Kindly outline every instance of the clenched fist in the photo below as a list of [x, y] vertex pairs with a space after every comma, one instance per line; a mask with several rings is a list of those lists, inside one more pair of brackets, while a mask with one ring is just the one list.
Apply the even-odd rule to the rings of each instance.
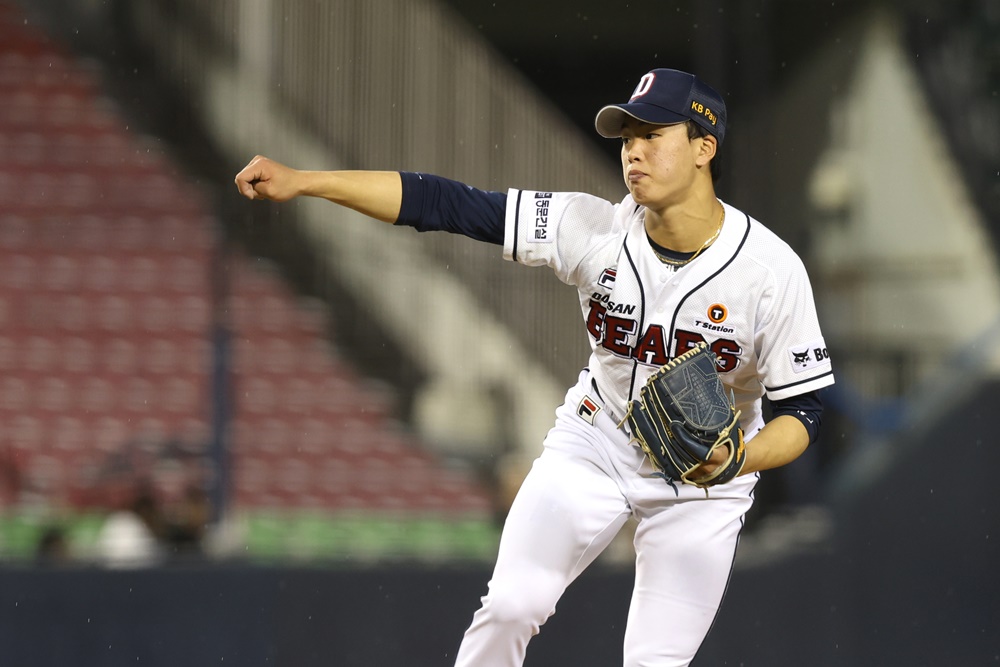
[[240, 193], [249, 199], [264, 199], [279, 202], [287, 201], [301, 194], [304, 177], [304, 173], [263, 156], [257, 155], [237, 174], [235, 181]]

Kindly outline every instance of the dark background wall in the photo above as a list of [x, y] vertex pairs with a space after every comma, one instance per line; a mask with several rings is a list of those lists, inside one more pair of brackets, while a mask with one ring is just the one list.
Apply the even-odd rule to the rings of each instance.
[[[850, 32], [860, 14], [881, 3], [870, 0], [819, 1], [815, 0], [625, 0], [540, 3], [526, 0], [447, 0], [450, 5], [528, 79], [615, 164], [619, 159], [620, 143], [597, 136], [592, 122], [601, 105], [626, 101], [642, 75], [653, 68], [664, 67], [695, 72], [723, 94], [730, 114], [726, 140], [720, 155], [723, 176], [718, 186], [720, 196], [758, 217], [801, 250], [802, 220], [788, 200], [788, 172], [800, 170], [807, 154], [797, 142], [801, 133], [789, 133], [796, 141], [781, 141], [781, 133], [757, 119], [758, 109], [774, 102], [787, 82], [808, 68], [812, 57], [825, 46], [839, 43], [846, 57], [853, 48]], [[785, 172], [776, 178], [768, 164], [786, 164]], [[813, 127], [818, 140], [825, 136], [826, 126]]]
[[[473, 27], [598, 144], [609, 149], [609, 156], [617, 158], [618, 147], [593, 133], [593, 118], [600, 103], [625, 102], [642, 74], [655, 67], [668, 67], [695, 71], [718, 88], [739, 112], [764, 99], [789, 75], [799, 71], [822, 44], [842, 38], [845, 29], [862, 11], [880, 3], [869, 0], [822, 1], [818, 0], [626, 0], [539, 3], [532, 0], [445, 0], [460, 17]], [[733, 115], [738, 127], [740, 113]]]

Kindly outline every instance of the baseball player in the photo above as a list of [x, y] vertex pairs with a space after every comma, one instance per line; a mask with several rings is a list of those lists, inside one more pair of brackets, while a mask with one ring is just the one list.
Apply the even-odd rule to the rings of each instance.
[[[505, 193], [481, 191], [447, 179], [418, 173], [299, 171], [258, 155], [235, 177], [239, 191], [248, 198], [282, 201], [301, 195], [321, 197], [383, 221], [424, 231], [444, 230], [502, 246], [504, 259], [531, 266], [547, 265], [563, 281], [578, 287], [583, 323], [592, 348], [590, 360], [556, 412], [555, 423], [509, 510], [488, 592], [464, 636], [455, 664], [465, 667], [522, 666], [528, 641], [553, 612], [566, 587], [605, 549], [630, 517], [635, 519], [636, 576], [625, 635], [624, 666], [688, 666], [711, 627], [728, 584], [740, 532], [760, 471], [791, 463], [816, 439], [823, 409], [816, 391], [834, 381], [804, 265], [790, 247], [748, 214], [716, 198], [716, 158], [726, 132], [726, 106], [720, 94], [693, 74], [657, 68], [642, 77], [628, 103], [605, 106], [596, 114], [596, 129], [603, 137], [620, 138], [623, 175], [630, 194], [617, 204], [586, 194], [512, 189]], [[629, 403], [657, 368], [704, 341], [715, 354], [718, 373], [739, 411], [746, 456], [739, 475], [707, 490], [659, 476], [630, 433], [626, 419]], [[765, 425], [761, 403], [766, 396], [773, 416]], [[721, 462], [715, 455], [701, 466], [709, 473]]]

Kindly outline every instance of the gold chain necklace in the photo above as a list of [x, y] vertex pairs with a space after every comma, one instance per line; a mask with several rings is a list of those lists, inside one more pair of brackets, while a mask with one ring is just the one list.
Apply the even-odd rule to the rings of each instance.
[[681, 260], [674, 259], [664, 255], [654, 248], [654, 252], [662, 263], [675, 267], [679, 267], [684, 266], [691, 262], [696, 258], [716, 240], [720, 234], [724, 223], [725, 209], [723, 208], [717, 228], [711, 237], [706, 240], [701, 247], [688, 258]]

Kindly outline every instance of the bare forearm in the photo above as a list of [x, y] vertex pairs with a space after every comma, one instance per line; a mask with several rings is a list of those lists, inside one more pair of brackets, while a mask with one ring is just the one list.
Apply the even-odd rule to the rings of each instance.
[[765, 426], [747, 445], [747, 459], [740, 474], [746, 474], [779, 467], [792, 462], [804, 452], [809, 443], [809, 434], [801, 422], [793, 416], [781, 415], [768, 422]]
[[374, 218], [391, 223], [398, 218], [402, 197], [401, 179], [397, 172], [354, 171], [301, 171], [302, 195], [318, 197], [352, 209]]
[[236, 184], [241, 194], [250, 199], [264, 199], [281, 202], [300, 196], [310, 196], [322, 198], [386, 222], [394, 222], [398, 217], [402, 200], [402, 185], [400, 175], [396, 172], [370, 171], [309, 171], [295, 169], [261, 156], [256, 156], [236, 177]]

